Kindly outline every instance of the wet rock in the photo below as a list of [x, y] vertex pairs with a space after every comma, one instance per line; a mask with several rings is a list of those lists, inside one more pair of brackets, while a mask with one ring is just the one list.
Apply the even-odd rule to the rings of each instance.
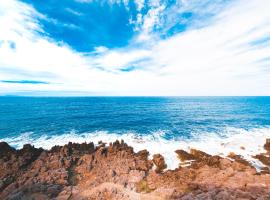
[[236, 153], [231, 152], [228, 156], [230, 158], [234, 159], [235, 161], [247, 166], [250, 166], [250, 163], [244, 159], [239, 155], [234, 154]]
[[212, 156], [202, 151], [196, 149], [192, 149], [191, 148], [190, 153], [195, 159], [202, 160], [206, 158], [208, 158], [212, 157]]
[[264, 145], [265, 150], [267, 150], [270, 154], [270, 139], [267, 139], [265, 144]]
[[265, 165], [268, 167], [270, 167], [270, 156], [268, 155], [262, 154], [260, 154], [253, 157], [257, 159], [260, 161]]
[[177, 150], [175, 151], [178, 156], [178, 158], [179, 158], [181, 162], [183, 162], [191, 160], [195, 160], [196, 158], [196, 157], [189, 153], [183, 150]]
[[153, 158], [152, 160], [156, 167], [155, 171], [158, 173], [164, 172], [162, 171], [167, 168], [167, 165], [166, 164], [163, 156], [159, 154], [155, 154], [154, 156], [153, 154]]
[[[198, 167], [197, 168], [204, 165], [207, 165], [215, 167], [220, 167], [220, 163], [221, 157], [217, 156], [212, 156], [202, 151], [195, 149], [191, 149], [189, 153], [183, 150], [176, 150], [175, 152], [177, 153], [178, 157], [180, 160], [182, 162], [190, 164], [194, 167]], [[193, 161], [189, 163], [187, 161]]]

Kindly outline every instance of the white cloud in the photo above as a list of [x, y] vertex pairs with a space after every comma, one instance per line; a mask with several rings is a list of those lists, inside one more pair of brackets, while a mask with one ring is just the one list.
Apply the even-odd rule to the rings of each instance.
[[[44, 17], [30, 6], [14, 0], [0, 2], [0, 80], [36, 80], [49, 82], [52, 84], [44, 85], [16, 84], [0, 83], [0, 93], [5, 94], [11, 92], [32, 91], [51, 91], [92, 93], [118, 95], [270, 95], [270, 62], [257, 62], [270, 56], [270, 45], [260, 44], [252, 47], [251, 43], [270, 35], [270, 13], [268, 9], [270, 5], [269, 0], [252, 0], [248, 1], [238, 0], [229, 6], [212, 20], [208, 26], [184, 32], [165, 40], [157, 40], [150, 44], [146, 42], [137, 46], [135, 38], [128, 47], [120, 49], [109, 49], [105, 47], [97, 47], [94, 55], [82, 55], [63, 44], [57, 44], [39, 35], [35, 31], [43, 31], [36, 20], [39, 17]], [[153, 37], [149, 33], [153, 26], [159, 24], [159, 17], [164, 9], [160, 3], [141, 21], [143, 27], [141, 36]], [[130, 72], [122, 72], [118, 70], [129, 66], [134, 65], [137, 69]], [[11, 41], [17, 45], [13, 50], [9, 45]]]
[[[131, 21], [131, 23], [135, 24], [135, 30], [139, 30], [140, 32], [136, 39], [136, 42], [149, 42], [154, 37], [153, 32], [154, 28], [156, 27], [162, 26], [161, 19], [163, 12], [165, 8], [165, 5], [160, 2], [162, 1], [150, 1], [149, 0], [148, 5], [150, 8], [145, 15], [141, 15], [143, 14], [139, 12], [137, 15], [137, 17], [135, 21]], [[139, 5], [138, 8], [139, 11], [143, 8], [141, 6], [146, 2], [142, 1], [142, 2], [138, 0], [137, 3]]]
[[[88, 80], [88, 74], [92, 72], [86, 64], [85, 59], [81, 55], [74, 52], [73, 50], [66, 46], [56, 44], [47, 40], [47, 38], [43, 38], [36, 33], [36, 31], [43, 31], [35, 19], [41, 16], [33, 8], [25, 4], [13, 0], [11, 1], [1, 1], [0, 6], [1, 11], [0, 28], [0, 41], [13, 41], [16, 45], [16, 49], [12, 49], [6, 45], [1, 45], [0, 50], [0, 80], [6, 80], [35, 79], [43, 81], [45, 79], [53, 84], [47, 85], [25, 85], [1, 83], [0, 86], [0, 90], [5, 92], [8, 88], [9, 91], [32, 90], [69, 90], [79, 84], [74, 81], [80, 76], [80, 80]], [[43, 76], [49, 73], [51, 77]], [[76, 91], [78, 88], [74, 88]]]
[[143, 8], [145, 5], [145, 0], [135, 0], [135, 2], [137, 6], [137, 10], [140, 12]]
[[150, 56], [151, 52], [147, 50], [129, 50], [125, 51], [111, 50], [112, 51], [108, 51], [103, 54], [102, 54], [95, 59], [94, 58], [94, 62], [92, 62], [93, 65], [98, 67], [103, 68], [107, 70], [113, 71], [121, 69], [127, 67], [131, 64], [145, 58], [147, 58]]

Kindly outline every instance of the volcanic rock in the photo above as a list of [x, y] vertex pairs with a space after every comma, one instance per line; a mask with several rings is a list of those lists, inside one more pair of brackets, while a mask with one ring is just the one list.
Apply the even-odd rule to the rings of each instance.
[[[229, 155], [230, 159], [213, 156], [199, 150], [191, 149], [190, 153], [182, 150], [175, 151], [182, 162], [192, 160], [191, 165], [186, 167], [180, 167], [174, 170], [166, 170], [166, 164], [163, 156], [159, 154], [153, 155], [152, 161], [149, 158], [149, 152], [145, 150], [136, 153], [132, 148], [122, 141], [116, 141], [107, 145], [101, 141], [96, 148], [93, 143], [85, 143], [81, 144], [73, 143], [69, 143], [63, 146], [56, 146], [49, 150], [38, 149], [30, 145], [24, 145], [23, 149], [17, 150], [11, 147], [6, 143], [0, 142], [0, 199], [56, 199], [60, 200], [95, 199], [118, 199], [122, 200], [137, 199], [229, 199], [270, 199], [270, 175], [265, 173], [258, 173], [252, 165], [237, 155], [233, 153]], [[269, 163], [269, 158], [268, 154], [260, 154], [253, 157], [268, 165]], [[264, 147], [268, 149], [269, 139]], [[153, 170], [153, 163], [155, 167]]]
[[153, 160], [152, 160], [156, 167], [155, 171], [158, 173], [162, 172], [163, 170], [167, 168], [167, 165], [166, 164], [163, 156], [159, 154], [155, 154], [154, 156], [153, 154]]

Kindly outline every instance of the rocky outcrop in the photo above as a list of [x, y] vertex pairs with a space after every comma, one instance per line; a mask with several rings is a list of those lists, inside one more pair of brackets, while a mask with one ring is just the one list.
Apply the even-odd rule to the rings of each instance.
[[263, 167], [262, 169], [262, 173], [270, 173], [270, 139], [267, 139], [265, 144], [264, 147], [266, 151], [265, 153], [262, 153], [258, 155], [254, 156], [254, 158], [259, 160], [259, 161], [265, 165], [264, 169]]
[[192, 160], [196, 160], [195, 156], [194, 156], [191, 154], [183, 150], [177, 150], [175, 151], [178, 156], [178, 158], [179, 158], [181, 162], [192, 161]]
[[264, 147], [270, 154], [270, 139], [267, 139], [265, 144]]
[[163, 172], [163, 170], [167, 168], [167, 165], [166, 164], [163, 156], [159, 154], [155, 154], [154, 156], [153, 154], [153, 158], [152, 160], [156, 167], [155, 171], [158, 173]]
[[[80, 144], [72, 143], [62, 146], [56, 146], [49, 150], [37, 149], [30, 145], [25, 145], [21, 150], [17, 150], [11, 147], [5, 142], [0, 142], [0, 199], [56, 199], [60, 200], [85, 199], [206, 199], [270, 199], [270, 176], [265, 169], [263, 173], [259, 173], [249, 163], [239, 156], [232, 153], [229, 155], [229, 159], [210, 155], [196, 149], [192, 149], [188, 152], [181, 150], [177, 150], [176, 152], [182, 164], [176, 170], [165, 170], [167, 166], [163, 156], [159, 154], [153, 155], [152, 159], [149, 158], [149, 152], [145, 150], [135, 153], [132, 148], [122, 141], [116, 141], [107, 145], [101, 141], [97, 147], [92, 143], [86, 143]], [[254, 156], [259, 160], [267, 166], [269, 162], [268, 140], [265, 146], [267, 153]]]

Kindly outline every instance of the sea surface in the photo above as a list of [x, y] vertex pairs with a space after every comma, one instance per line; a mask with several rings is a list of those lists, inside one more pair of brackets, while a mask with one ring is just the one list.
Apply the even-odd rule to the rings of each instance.
[[[270, 97], [0, 97], [0, 140], [8, 142], [16, 148], [21, 148], [23, 144], [30, 143], [38, 147], [49, 148], [55, 145], [60, 145], [69, 142], [88, 142], [92, 141], [96, 143], [101, 140], [106, 142], [110, 142], [119, 139], [123, 139], [129, 144], [133, 146], [135, 150], [148, 149], [151, 154], [160, 153], [164, 156], [170, 167], [174, 168], [178, 165], [174, 150], [181, 149], [197, 148], [213, 154], [225, 155], [232, 151], [241, 154], [246, 158], [252, 160], [252, 155], [263, 151], [263, 145], [266, 138], [270, 138]], [[262, 163], [254, 163], [259, 165]]]

